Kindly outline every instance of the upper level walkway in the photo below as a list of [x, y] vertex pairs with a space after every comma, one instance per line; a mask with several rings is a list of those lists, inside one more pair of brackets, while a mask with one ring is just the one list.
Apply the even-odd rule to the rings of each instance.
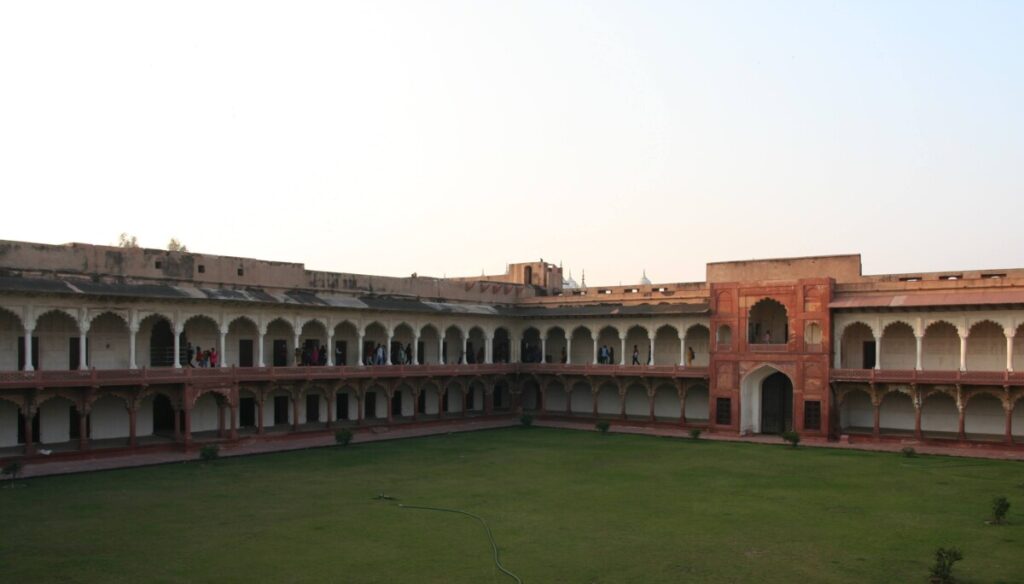
[[968, 371], [946, 370], [912, 370], [868, 369], [831, 369], [831, 381], [850, 382], [879, 383], [912, 384], [949, 384], [972, 385], [988, 385], [995, 386], [1024, 385], [1024, 372], [1002, 371]]

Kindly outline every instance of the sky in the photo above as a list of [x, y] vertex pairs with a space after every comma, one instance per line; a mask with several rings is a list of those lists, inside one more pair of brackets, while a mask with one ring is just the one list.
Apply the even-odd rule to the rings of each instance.
[[1024, 2], [881, 1], [451, 2], [102, 2], [4, 2], [0, 12], [0, 239], [113, 244], [121, 232], [133, 233], [145, 247], [163, 248], [173, 236], [196, 252], [306, 263], [310, 269], [389, 275], [463, 276], [503, 272], [508, 262], [558, 262], [591, 285], [635, 284], [644, 269], [654, 282], [701, 281], [706, 262], [860, 252], [865, 274], [1024, 266]]

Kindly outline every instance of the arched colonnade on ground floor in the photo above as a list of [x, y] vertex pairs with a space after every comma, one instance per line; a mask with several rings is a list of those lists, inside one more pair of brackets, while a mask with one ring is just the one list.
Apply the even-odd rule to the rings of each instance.
[[840, 429], [843, 433], [871, 435], [877, 438], [886, 436], [1015, 443], [1024, 440], [1024, 389], [981, 388], [977, 387], [889, 385], [877, 385], [841, 384], [836, 392]]
[[706, 426], [709, 416], [709, 389], [704, 381], [631, 378], [599, 378], [529, 376], [521, 381], [520, 405], [525, 412], [600, 419], [613, 419], [647, 421], [661, 421]]

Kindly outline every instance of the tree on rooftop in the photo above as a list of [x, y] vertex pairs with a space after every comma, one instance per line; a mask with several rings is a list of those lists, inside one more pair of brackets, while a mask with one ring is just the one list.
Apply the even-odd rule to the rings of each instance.
[[172, 237], [169, 242], [167, 246], [167, 251], [186, 253], [188, 252], [187, 246], [183, 245], [178, 239]]
[[136, 236], [127, 234], [129, 233], [122, 232], [119, 236], [117, 246], [123, 248], [140, 248]]

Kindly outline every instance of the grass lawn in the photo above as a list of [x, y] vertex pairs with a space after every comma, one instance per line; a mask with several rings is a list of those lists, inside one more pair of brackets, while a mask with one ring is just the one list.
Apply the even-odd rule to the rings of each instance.
[[[1024, 464], [940, 457], [904, 458], [894, 454], [728, 443], [543, 429], [512, 428], [235, 459], [19, 481], [24, 487], [0, 489], [0, 581], [5, 582], [460, 582], [471, 583], [512, 582], [494, 569], [487, 540], [479, 523], [460, 515], [398, 508], [396, 502], [373, 500], [382, 491], [406, 504], [461, 508], [484, 516], [495, 534], [505, 565], [528, 583], [793, 582], [925, 582], [936, 547], [958, 545], [966, 558], [955, 568], [963, 583], [1024, 582]], [[1008, 526], [986, 526], [992, 497], [1005, 494], [1012, 502]]]

